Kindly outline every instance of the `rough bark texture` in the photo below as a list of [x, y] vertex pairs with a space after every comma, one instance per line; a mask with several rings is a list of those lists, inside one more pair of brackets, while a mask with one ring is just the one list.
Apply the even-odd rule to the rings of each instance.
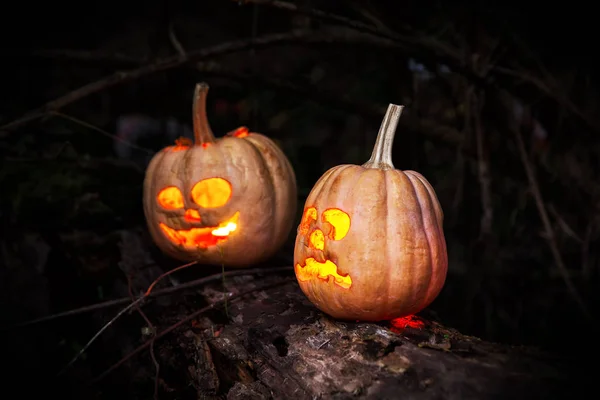
[[[554, 358], [533, 349], [488, 343], [422, 319], [412, 319], [404, 329], [384, 324], [338, 322], [322, 314], [307, 300], [293, 280], [288, 280], [277, 286], [228, 304], [229, 321], [219, 327], [207, 318], [170, 336], [159, 348], [172, 350], [167, 364], [184, 366], [199, 398], [256, 399], [343, 399], [350, 398], [373, 399], [504, 399], [559, 398], [573, 395], [576, 388], [582, 389], [581, 383], [574, 380], [580, 373], [565, 361]], [[283, 278], [273, 276], [260, 279], [260, 284], [251, 278], [235, 278], [230, 281], [230, 289], [259, 285]]]

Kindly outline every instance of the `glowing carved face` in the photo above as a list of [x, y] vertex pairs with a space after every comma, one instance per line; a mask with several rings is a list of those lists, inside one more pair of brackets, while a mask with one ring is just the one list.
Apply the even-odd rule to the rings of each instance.
[[[161, 190], [157, 196], [157, 203], [166, 210], [183, 210], [184, 224], [190, 227], [186, 229], [175, 229], [162, 222], [159, 223], [159, 227], [166, 237], [174, 243], [181, 246], [191, 248], [207, 248], [227, 240], [228, 236], [237, 229], [239, 212], [235, 212], [233, 216], [215, 226], [203, 226], [199, 211], [193, 207], [185, 209], [185, 202], [184, 197], [180, 189], [174, 186], [169, 186]], [[198, 182], [192, 187], [190, 195], [194, 204], [203, 209], [208, 209], [222, 207], [228, 202], [232, 194], [231, 184], [227, 180], [220, 178], [208, 178]]]
[[296, 264], [295, 269], [297, 277], [300, 281], [307, 281], [313, 279], [320, 279], [326, 281], [333, 279], [335, 284], [346, 289], [350, 288], [352, 284], [352, 279], [350, 275], [343, 276], [338, 273], [337, 266], [333, 260], [328, 259], [327, 244], [328, 239], [336, 241], [341, 240], [347, 235], [350, 228], [350, 218], [348, 214], [340, 209], [331, 208], [322, 212], [320, 224], [318, 220], [318, 210], [314, 207], [309, 207], [305, 209], [297, 234], [305, 236], [305, 242], [314, 253], [314, 257], [309, 257], [304, 260], [304, 266]]

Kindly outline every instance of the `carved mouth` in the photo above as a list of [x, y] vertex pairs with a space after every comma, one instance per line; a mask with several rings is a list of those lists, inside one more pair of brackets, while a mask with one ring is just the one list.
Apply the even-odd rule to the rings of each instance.
[[221, 223], [216, 227], [196, 227], [185, 230], [177, 230], [169, 227], [163, 223], [159, 223], [159, 226], [163, 232], [173, 243], [189, 248], [207, 248], [225, 241], [231, 233], [237, 229], [237, 224], [239, 216], [239, 210], [229, 219]]
[[346, 289], [350, 288], [352, 284], [352, 280], [349, 275], [343, 276], [338, 274], [336, 264], [329, 260], [322, 263], [315, 260], [314, 258], [310, 257], [305, 260], [305, 266], [302, 266], [296, 263], [295, 270], [297, 278], [301, 281], [308, 281], [317, 278], [324, 281], [328, 281], [331, 276], [333, 279], [335, 284]]

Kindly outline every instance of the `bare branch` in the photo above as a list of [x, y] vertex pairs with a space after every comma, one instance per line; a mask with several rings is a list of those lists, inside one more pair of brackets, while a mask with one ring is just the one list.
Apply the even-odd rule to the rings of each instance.
[[338, 15], [319, 10], [299, 7], [297, 5], [287, 1], [271, 0], [241, 0], [242, 2], [269, 6], [292, 12], [310, 15], [323, 21], [345, 26], [359, 32], [368, 33], [375, 36], [393, 41], [403, 46], [410, 46], [416, 44], [422, 45], [440, 55], [448, 56], [455, 60], [459, 61], [461, 57], [460, 53], [455, 49], [445, 43], [438, 41], [430, 36], [422, 35], [417, 32], [412, 36], [399, 35], [393, 32], [381, 22], [377, 27], [355, 20]]
[[[185, 56], [177, 55], [165, 58], [133, 70], [118, 72], [74, 90], [58, 98], [47, 103], [43, 106], [27, 113], [21, 117], [0, 127], [0, 131], [11, 131], [29, 122], [45, 116], [52, 111], [56, 111], [76, 101], [105, 89], [155, 73], [178, 67], [191, 62], [244, 50], [300, 41], [304, 43], [336, 43], [345, 42], [358, 43], [357, 38], [350, 39], [343, 37], [337, 37], [333, 35], [312, 35], [296, 31], [288, 33], [275, 34], [242, 40], [238, 40], [224, 43], [207, 48], [188, 52]], [[379, 41], [379, 45], [393, 46], [393, 44]], [[373, 43], [371, 38], [367, 43]]]

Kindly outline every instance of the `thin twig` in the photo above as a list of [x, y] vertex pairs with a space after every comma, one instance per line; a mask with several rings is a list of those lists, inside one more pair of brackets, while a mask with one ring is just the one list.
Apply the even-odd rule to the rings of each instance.
[[[157, 334], [154, 340], [159, 339], [186, 323], [190, 321], [209, 310], [222, 305], [229, 299], [230, 302], [255, 292], [261, 291], [290, 282], [292, 279], [286, 279], [275, 283], [266, 285], [252, 289], [236, 294], [226, 294], [223, 299], [214, 302], [191, 314]], [[109, 374], [134, 356], [150, 346], [151, 341], [147, 341], [141, 345], [114, 364], [105, 371], [91, 381], [90, 384], [97, 383]]]
[[[156, 328], [137, 303], [135, 306], [136, 310], [145, 321], [150, 330], [151, 337], [150, 350], [150, 355], [155, 368], [154, 400], [158, 400], [158, 385], [160, 373], [160, 365], [157, 360], [155, 355], [154, 348], [154, 341], [156, 334]], [[133, 303], [136, 303], [132, 288], [132, 282], [131, 275], [127, 275], [128, 284], [128, 288], [129, 296]]]
[[[122, 305], [131, 301], [128, 297], [124, 297], [71, 310], [60, 313], [31, 320], [5, 327], [0, 328], [0, 332], [24, 327], [65, 317], [77, 315], [101, 309]], [[152, 291], [146, 298], [162, 296], [193, 287], [198, 286], [214, 281], [222, 279], [222, 273], [218, 273], [192, 281], [180, 284], [180, 285]], [[266, 268], [261, 268], [233, 270], [225, 272], [225, 276], [251, 275], [269, 273], [274, 273], [293, 270], [293, 267], [287, 266], [288, 267]]]
[[175, 32], [174, 23], [172, 19], [169, 21], [168, 30], [168, 35], [170, 43], [181, 57], [185, 57], [186, 56], [186, 52], [183, 46], [177, 37], [176, 33]]
[[[168, 271], [162, 274], [154, 280], [144, 294], [137, 299], [134, 299], [131, 290], [131, 284], [129, 275], [128, 277], [128, 285], [130, 293], [130, 300], [132, 300], [131, 305], [127, 306], [124, 310], [130, 309], [132, 305], [138, 310], [151, 328], [153, 328], [153, 326], [139, 307], [139, 303], [148, 298], [156, 284], [162, 280], [165, 277], [175, 272], [193, 265], [197, 264], [197, 261], [193, 261]], [[82, 355], [85, 351], [100, 335], [103, 332], [119, 318], [123, 313], [123, 309], [118, 314], [101, 328], [84, 347], [69, 363], [59, 374], [60, 375]], [[151, 352], [153, 349], [152, 342], [151, 344]], [[154, 361], [156, 361], [153, 354], [152, 355]], [[222, 275], [224, 271], [220, 274]]]
[[114, 317], [99, 330], [86, 344], [70, 361], [66, 366], [62, 368], [57, 375], [58, 376], [62, 375], [63, 373], [81, 357], [93, 342], [107, 329], [121, 316], [137, 305], [146, 298], [140, 297], [135, 301], [130, 304], [126, 307], [119, 311], [119, 313]]
[[56, 111], [51, 111], [47, 114], [62, 118], [70, 121], [94, 131], [103, 135], [113, 140], [118, 141], [122, 143], [131, 148], [139, 150], [151, 155], [155, 153], [147, 148], [136, 145], [130, 142], [115, 134], [112, 134], [94, 125], [69, 115]]
[[[124, 309], [127, 310], [132, 306], [136, 308], [141, 312], [139, 309], [139, 305], [144, 299], [148, 298], [156, 284], [165, 277], [180, 270], [197, 264], [197, 261], [193, 261], [168, 271], [162, 274], [154, 280], [144, 294], [137, 299], [131, 304]], [[79, 358], [85, 351], [100, 335], [103, 332], [119, 318], [123, 314], [124, 310], [121, 310], [117, 315], [101, 328], [87, 344], [69, 363], [59, 374], [59, 375], [63, 372]], [[149, 326], [153, 327], [153, 326], [143, 313], [142, 314]], [[215, 274], [224, 280], [224, 270], [222, 270], [221, 274]], [[179, 289], [182, 285], [177, 286]]]

